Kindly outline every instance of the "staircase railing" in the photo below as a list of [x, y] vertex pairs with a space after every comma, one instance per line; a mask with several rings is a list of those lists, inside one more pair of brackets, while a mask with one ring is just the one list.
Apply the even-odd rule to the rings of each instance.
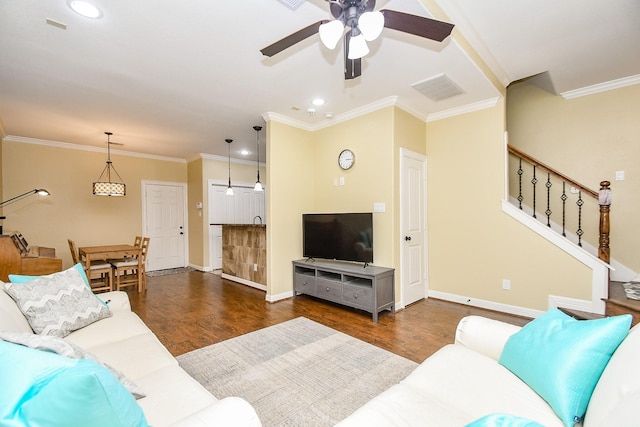
[[[595, 200], [599, 207], [598, 232], [598, 257], [606, 263], [610, 263], [610, 251], [609, 242], [611, 193], [609, 181], [602, 181], [598, 192], [594, 191], [514, 147], [507, 145], [509, 154], [515, 158], [518, 167], [515, 172], [517, 180], [510, 179], [510, 193], [517, 202], [518, 208], [524, 211], [524, 207], [531, 210], [531, 215], [539, 221], [545, 223], [544, 219], [539, 219], [537, 192], [542, 176], [546, 193], [546, 207], [543, 200], [544, 211], [541, 216], [546, 216], [546, 225], [551, 228], [552, 224], [558, 226], [558, 231], [567, 238], [567, 227], [575, 226], [576, 243], [582, 247], [583, 238], [585, 233], [585, 213], [583, 209], [586, 201], [583, 196], [591, 200]], [[577, 213], [575, 217], [567, 218], [567, 212], [568, 208], [567, 203], [571, 194], [577, 195], [575, 203], [577, 207]], [[559, 224], [555, 218], [552, 221], [552, 213], [559, 208], [562, 212], [562, 218]], [[562, 192], [558, 194], [554, 189], [556, 184], [561, 184]], [[524, 201], [530, 201], [531, 205], [523, 205]], [[517, 181], [517, 189], [515, 188], [513, 181]], [[569, 185], [569, 193], [566, 192]], [[587, 215], [590, 219], [593, 215]]]

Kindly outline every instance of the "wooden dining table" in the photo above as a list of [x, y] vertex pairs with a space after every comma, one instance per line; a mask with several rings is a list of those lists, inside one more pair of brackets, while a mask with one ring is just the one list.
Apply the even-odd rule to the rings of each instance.
[[[99, 260], [120, 259], [126, 257], [137, 257], [138, 263], [138, 271], [142, 272], [142, 248], [128, 244], [121, 244], [119, 245], [108, 245], [96, 246], [80, 247], [78, 248], [80, 260], [85, 263], [88, 272], [92, 261], [93, 260]], [[143, 284], [142, 275], [138, 274], [138, 292], [143, 292]]]

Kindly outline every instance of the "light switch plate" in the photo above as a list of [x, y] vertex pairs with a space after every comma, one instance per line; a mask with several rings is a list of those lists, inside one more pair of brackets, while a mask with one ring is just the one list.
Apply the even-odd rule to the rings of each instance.
[[384, 202], [376, 202], [375, 204], [374, 202], [373, 211], [376, 212], [385, 212], [386, 210], [386, 206]]

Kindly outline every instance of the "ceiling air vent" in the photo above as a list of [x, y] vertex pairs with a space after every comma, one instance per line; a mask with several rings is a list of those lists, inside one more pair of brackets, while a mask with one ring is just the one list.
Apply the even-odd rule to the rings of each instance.
[[459, 87], [444, 74], [441, 74], [434, 77], [415, 83], [411, 86], [429, 98], [434, 101], [438, 101], [453, 97], [465, 93]]
[[307, 0], [279, 0], [280, 2], [288, 7], [293, 10], [297, 9], [300, 5], [304, 3]]

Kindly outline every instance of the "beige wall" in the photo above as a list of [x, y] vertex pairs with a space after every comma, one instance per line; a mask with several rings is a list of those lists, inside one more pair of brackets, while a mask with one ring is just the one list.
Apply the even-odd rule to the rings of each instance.
[[188, 208], [189, 234], [189, 260], [190, 264], [198, 266], [205, 266], [203, 253], [208, 241], [205, 237], [205, 233], [209, 231], [205, 223], [207, 217], [204, 210], [195, 209], [195, 203], [201, 201], [204, 203], [203, 199], [207, 189], [203, 171], [203, 159], [197, 159], [188, 163], [187, 167], [188, 185], [188, 200], [187, 204]]
[[285, 125], [274, 121], [268, 121], [267, 126], [267, 176], [269, 187], [267, 195], [267, 299], [278, 299], [280, 295], [292, 292], [292, 261], [302, 257], [302, 236], [301, 215], [314, 209], [315, 174], [314, 143], [315, 138], [312, 133]]
[[142, 205], [141, 180], [176, 182], [186, 182], [187, 176], [186, 163], [112, 154], [111, 158], [116, 169], [127, 185], [127, 197], [100, 197], [92, 195], [92, 182], [98, 178], [105, 165], [106, 154], [88, 151], [9, 141], [5, 140], [2, 145], [2, 170], [4, 194], [12, 197], [34, 188], [45, 188], [52, 193], [49, 197], [33, 196], [5, 207], [4, 214], [8, 217], [4, 222], [4, 231], [19, 230], [28, 240], [30, 244], [55, 248], [57, 256], [63, 259], [63, 267], [71, 266], [71, 257], [67, 242], [69, 238], [75, 240], [78, 246], [106, 244], [133, 243], [134, 237], [142, 232]]
[[[591, 298], [591, 271], [501, 211], [501, 204], [504, 194], [504, 170], [503, 135], [505, 127], [505, 102], [500, 100], [497, 107], [433, 122], [427, 123], [429, 275], [430, 290], [470, 298], [491, 301], [503, 304], [541, 310], [547, 310], [547, 298], [549, 294], [587, 300]], [[502, 279], [511, 279], [511, 291], [502, 290]]]
[[[425, 122], [395, 107], [388, 107], [331, 127], [310, 133], [275, 122], [268, 123], [269, 147], [268, 158], [270, 182], [273, 188], [269, 198], [268, 246], [268, 294], [275, 295], [291, 292], [293, 287], [292, 280], [291, 261], [302, 256], [301, 214], [311, 212], [372, 212], [374, 203], [385, 203], [385, 213], [374, 213], [374, 264], [393, 267], [397, 265], [399, 248], [397, 215], [399, 199], [397, 193], [399, 179], [398, 170], [400, 146], [421, 153], [425, 152]], [[355, 165], [348, 171], [340, 169], [337, 162], [338, 155], [345, 147], [353, 150], [356, 157]], [[285, 187], [283, 192], [274, 179], [280, 180]], [[396, 279], [396, 289], [399, 300], [399, 283]], [[340, 177], [344, 178], [344, 185], [339, 185]]]
[[[382, 266], [391, 266], [393, 262], [393, 244], [392, 240], [394, 207], [393, 200], [394, 187], [393, 172], [394, 162], [393, 108], [389, 107], [316, 132], [314, 148], [315, 172], [315, 194], [313, 211], [321, 213], [342, 212], [373, 212], [373, 206], [375, 202], [385, 203], [386, 212], [373, 214], [374, 242], [374, 264]], [[355, 165], [350, 169], [345, 171], [340, 168], [337, 161], [339, 153], [349, 147], [355, 154]], [[339, 177], [344, 177], [344, 185], [339, 185]]]
[[[612, 192], [611, 221], [611, 257], [636, 272], [640, 272], [640, 259], [636, 244], [640, 239], [640, 231], [637, 218], [640, 211], [640, 174], [637, 169], [640, 156], [640, 144], [637, 139], [640, 134], [640, 84], [569, 100], [551, 94], [528, 82], [523, 82], [509, 87], [507, 107], [509, 143], [597, 192], [601, 180], [610, 180]], [[625, 171], [625, 181], [615, 181], [615, 172], [621, 170]], [[592, 238], [590, 243], [597, 245], [597, 239]]]

